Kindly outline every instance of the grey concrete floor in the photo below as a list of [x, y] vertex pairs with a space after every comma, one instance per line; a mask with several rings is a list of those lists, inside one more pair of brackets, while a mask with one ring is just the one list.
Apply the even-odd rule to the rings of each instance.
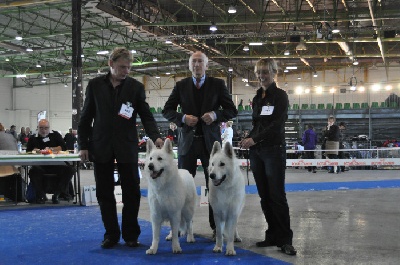
[[[400, 188], [375, 188], [373, 189], [343, 189], [335, 190], [287, 192], [291, 218], [291, 226], [294, 233], [293, 244], [298, 251], [297, 256], [288, 256], [282, 253], [276, 247], [262, 248], [255, 247], [255, 243], [263, 239], [266, 223], [261, 211], [258, 194], [247, 194], [245, 206], [239, 221], [238, 230], [243, 242], [234, 244], [238, 247], [263, 255], [294, 264], [318, 265], [345, 264], [371, 264], [375, 265], [400, 264]], [[400, 170], [352, 170], [339, 174], [329, 174], [324, 170], [318, 170], [317, 174], [309, 173], [303, 169], [288, 168], [286, 172], [286, 182], [289, 183], [370, 181], [389, 180], [400, 180]], [[197, 206], [194, 221], [194, 228], [195, 236], [211, 237], [212, 232], [208, 224], [208, 207]], [[81, 170], [81, 186], [95, 184], [93, 170]], [[150, 221], [147, 197], [142, 197], [139, 218]], [[203, 171], [198, 171], [195, 180], [196, 186], [205, 185], [204, 175]], [[19, 207], [43, 207], [43, 205], [21, 203], [17, 206], [13, 205], [0, 208]], [[144, 177], [141, 182], [141, 189], [147, 189], [147, 181]], [[254, 185], [254, 180], [251, 172], [248, 173], [250, 185]], [[45, 206], [54, 207], [50, 200]], [[62, 201], [61, 204], [73, 204], [66, 202]], [[243, 171], [245, 179], [247, 173]], [[122, 208], [118, 206], [120, 213]]]
[[[291, 221], [291, 226], [294, 233], [293, 244], [298, 251], [297, 256], [288, 256], [280, 252], [277, 247], [261, 248], [255, 247], [255, 242], [262, 240], [266, 224], [260, 207], [258, 194], [247, 194], [245, 206], [239, 220], [238, 231], [244, 242], [236, 243], [236, 247], [243, 248], [264, 255], [294, 264], [400, 264], [400, 188], [378, 188], [376, 189], [359, 189], [295, 192], [288, 192], [287, 196], [290, 209]], [[288, 168], [286, 176], [286, 183], [327, 182], [339, 182], [377, 180], [400, 179], [400, 170], [352, 170], [339, 174], [329, 174], [324, 170], [318, 170], [317, 174], [309, 173], [303, 169]], [[208, 224], [208, 207], [202, 207], [198, 206], [195, 213], [194, 224], [194, 231], [198, 236], [211, 237], [212, 232]], [[93, 170], [81, 170], [81, 186], [94, 183]], [[147, 198], [142, 198], [139, 218], [150, 220]], [[204, 174], [199, 170], [195, 178], [196, 186], [205, 185]], [[141, 188], [147, 188], [147, 181], [144, 177], [141, 182]], [[250, 171], [249, 178], [250, 185], [254, 185], [254, 180]], [[244, 177], [248, 174], [243, 171]]]

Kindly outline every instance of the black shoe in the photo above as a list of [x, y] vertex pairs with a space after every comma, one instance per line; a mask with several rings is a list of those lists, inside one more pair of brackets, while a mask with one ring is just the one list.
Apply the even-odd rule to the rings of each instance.
[[101, 247], [104, 249], [110, 249], [114, 247], [114, 246], [118, 244], [118, 241], [113, 241], [107, 238], [108, 239], [103, 240], [101, 244]]
[[296, 255], [297, 253], [297, 252], [293, 246], [288, 244], [284, 244], [286, 245], [281, 246], [281, 251], [286, 254], [289, 255]]
[[58, 194], [54, 194], [52, 197], [52, 203], [55, 204], [59, 204], [60, 202], [58, 197], [59, 195]]
[[316, 173], [316, 170], [311, 171], [314, 173]]
[[125, 242], [125, 245], [129, 247], [139, 247], [140, 243], [141, 242], [139, 242], [135, 240], [136, 241], [129, 241]]
[[259, 247], [264, 247], [277, 246], [277, 243], [273, 240], [268, 237], [266, 237], [266, 239], [264, 241], [256, 242], [256, 246]]
[[328, 171], [328, 173], [334, 173], [334, 171]]

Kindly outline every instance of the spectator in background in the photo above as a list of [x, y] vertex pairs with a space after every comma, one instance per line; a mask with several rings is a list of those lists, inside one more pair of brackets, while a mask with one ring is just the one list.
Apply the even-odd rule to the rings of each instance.
[[227, 121], [225, 125], [225, 129], [222, 135], [221, 136], [222, 140], [222, 144], [226, 144], [224, 143], [229, 142], [232, 144], [233, 135], [233, 131], [232, 127], [233, 121]]
[[[328, 124], [326, 128], [324, 134], [325, 139], [326, 137], [325, 149], [326, 149], [325, 153], [329, 159], [338, 159], [339, 139], [340, 131], [338, 126], [335, 123], [335, 117], [331, 116], [328, 119]], [[329, 168], [328, 166], [328, 173], [335, 173], [335, 167], [336, 167], [336, 173], [339, 174], [340, 172], [340, 167], [339, 167], [334, 166], [334, 167], [330, 166]]]
[[30, 137], [33, 135], [30, 129], [30, 127], [26, 127], [25, 130], [26, 135], [29, 140], [29, 136]]
[[14, 125], [12, 125], [8, 131], [9, 134], [13, 135], [13, 137], [17, 140], [18, 140], [18, 136], [16, 130], [16, 126]]
[[[302, 140], [305, 152], [304, 153], [304, 159], [314, 159], [315, 157], [314, 151], [307, 151], [310, 150], [315, 150], [317, 142], [317, 135], [313, 129], [313, 125], [309, 124], [308, 123], [307, 130], [303, 133]], [[308, 172], [311, 172], [316, 173], [316, 166], [309, 166], [308, 168]]]
[[25, 127], [21, 127], [20, 132], [20, 134], [18, 136], [18, 141], [21, 142], [22, 145], [25, 146], [26, 146], [27, 142], [28, 139], [27, 139]]
[[[44, 204], [46, 200], [46, 191], [50, 178], [57, 178], [57, 182], [53, 188], [52, 186], [53, 192], [52, 200], [53, 204], [59, 204], [59, 195], [62, 193], [68, 193], [68, 185], [73, 176], [74, 170], [72, 166], [64, 165], [44, 165], [40, 166], [32, 166], [29, 172], [29, 176], [32, 182], [36, 192], [36, 202], [40, 204]], [[43, 150], [48, 150], [52, 153], [56, 153], [60, 151], [66, 151], [66, 145], [62, 138], [61, 134], [55, 131], [51, 131], [48, 120], [43, 119], [38, 122], [38, 135], [34, 137], [30, 137], [26, 149], [27, 152], [39, 152]], [[53, 174], [58, 175], [55, 177], [51, 176], [46, 178], [45, 174]]]
[[69, 128], [69, 129], [68, 133], [65, 134], [64, 139], [63, 139], [66, 145], [68, 151], [69, 150], [74, 150], [74, 145], [77, 141], [76, 135], [75, 134], [72, 128]]
[[[340, 122], [339, 125], [339, 150], [341, 149], [345, 149], [344, 145], [344, 141], [345, 137], [344, 130], [346, 130], [346, 126], [345, 122]], [[345, 153], [343, 151], [339, 151], [338, 156], [339, 159], [344, 159], [345, 157]], [[341, 172], [345, 172], [345, 166], [344, 165], [339, 167]]]
[[179, 133], [177, 127], [177, 125], [175, 123], [171, 122], [169, 126], [171, 127], [168, 130], [168, 132], [167, 137], [171, 139], [169, 140], [172, 140], [175, 146], [177, 146], [178, 142]]
[[11, 135], [5, 132], [4, 126], [0, 123], [0, 150], [17, 150], [17, 142], [15, 138]]

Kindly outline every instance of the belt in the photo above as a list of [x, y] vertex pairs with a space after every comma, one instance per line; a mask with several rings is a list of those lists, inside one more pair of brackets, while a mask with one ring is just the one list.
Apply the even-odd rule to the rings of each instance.
[[194, 138], [202, 138], [204, 136], [202, 135], [193, 135]]

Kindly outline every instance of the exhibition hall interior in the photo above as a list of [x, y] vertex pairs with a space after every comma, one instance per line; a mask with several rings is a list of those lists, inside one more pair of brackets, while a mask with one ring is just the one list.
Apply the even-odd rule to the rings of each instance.
[[[244, 242], [234, 245], [239, 251], [233, 259], [212, 253], [211, 231], [203, 224], [208, 222], [205, 206], [196, 208], [195, 235], [205, 252], [200, 251], [196, 244], [181, 243], [189, 250], [182, 255], [171, 254], [170, 245], [160, 240], [161, 253], [152, 262], [177, 264], [206, 264], [219, 262], [230, 264], [397, 264], [400, 234], [398, 201], [400, 156], [400, 65], [400, 6], [398, 0], [99, 0], [0, 0], [0, 122], [7, 131], [14, 125], [17, 132], [23, 127], [36, 132], [39, 118], [47, 118], [52, 129], [64, 136], [71, 130], [76, 134], [89, 80], [109, 73], [109, 55], [116, 46], [130, 49], [133, 58], [129, 75], [143, 84], [147, 102], [163, 137], [167, 137], [170, 123], [161, 112], [177, 82], [193, 75], [189, 69], [189, 56], [196, 51], [203, 51], [209, 59], [206, 75], [222, 79], [238, 111], [238, 115], [231, 120], [234, 133], [233, 145], [240, 160], [242, 173], [246, 179], [246, 205], [238, 225]], [[98, 206], [82, 207], [83, 188], [95, 185], [93, 163], [70, 160], [78, 168], [72, 180], [73, 198], [53, 206], [51, 193], [44, 205], [28, 204], [23, 197], [4, 198], [5, 185], [24, 196], [29, 182], [29, 161], [19, 164], [7, 162], [6, 152], [0, 152], [0, 166], [16, 166], [22, 183], [0, 181], [0, 214], [14, 219], [29, 235], [29, 239], [13, 226], [0, 240], [10, 254], [4, 264], [42, 264], [67, 263], [69, 258], [75, 264], [105, 263], [112, 264], [152, 263], [145, 251], [151, 243], [151, 228], [146, 179], [141, 180], [142, 197], [140, 215], [142, 229], [140, 253], [122, 247], [109, 251], [110, 255], [103, 255], [100, 248], [102, 225]], [[262, 238], [266, 224], [262, 214], [253, 176], [249, 167], [247, 151], [241, 150], [237, 143], [253, 128], [252, 100], [260, 86], [254, 71], [255, 63], [262, 58], [273, 58], [278, 66], [276, 85], [287, 93], [289, 100], [285, 133], [287, 148], [286, 187], [294, 235], [293, 244], [298, 250], [297, 256], [290, 257], [270, 248], [257, 248], [254, 243]], [[342, 136], [346, 161], [340, 174], [328, 174], [322, 149], [327, 121], [330, 116], [336, 117], [336, 124], [345, 123]], [[318, 163], [316, 175], [308, 173], [304, 160], [302, 135], [311, 124], [318, 137], [316, 156]], [[52, 237], [59, 230], [51, 225], [49, 232], [38, 225], [43, 221], [62, 223], [65, 234]], [[199, 165], [195, 180], [198, 190], [205, 185], [203, 170]], [[140, 144], [148, 137], [138, 116], [137, 127]], [[32, 233], [27, 218], [33, 219], [36, 232]], [[49, 254], [34, 260], [44, 249], [49, 249]], [[86, 222], [86, 227], [78, 226], [80, 218]], [[52, 247], [61, 242], [69, 247]], [[48, 232], [43, 244], [39, 239]], [[82, 252], [75, 258], [70, 257], [76, 252]], [[119, 218], [123, 207], [118, 206]], [[64, 222], [65, 215], [72, 219]]]

